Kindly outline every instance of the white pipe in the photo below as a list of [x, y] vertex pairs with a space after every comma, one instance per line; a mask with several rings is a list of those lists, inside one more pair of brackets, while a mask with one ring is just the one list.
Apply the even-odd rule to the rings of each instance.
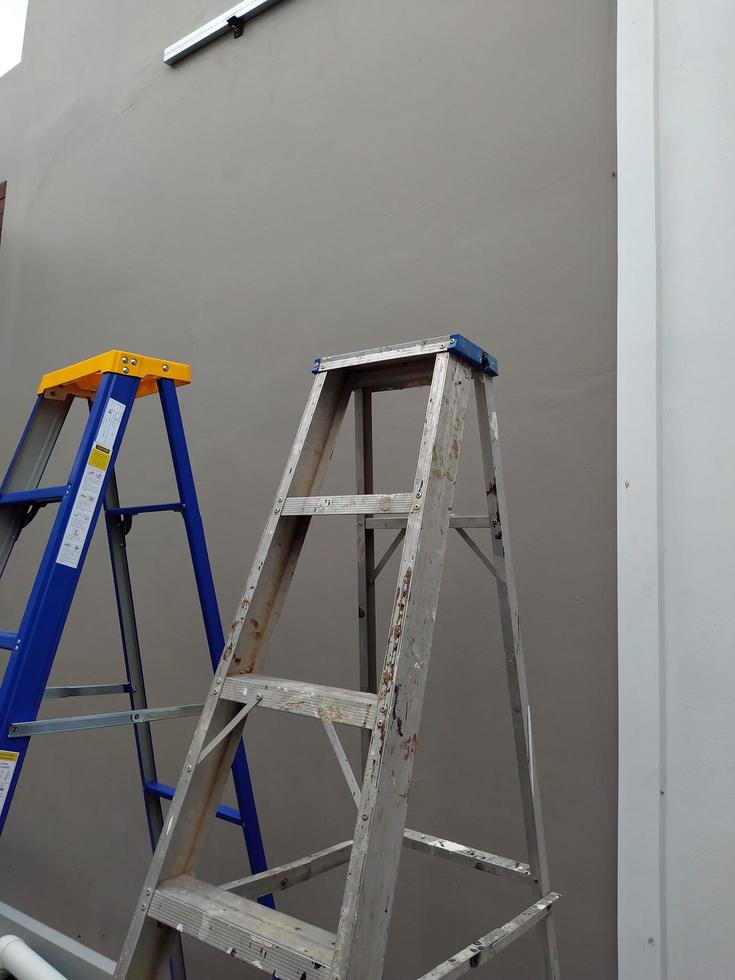
[[8, 971], [17, 980], [66, 980], [66, 978], [37, 954], [19, 937], [10, 935], [0, 937], [0, 968]]

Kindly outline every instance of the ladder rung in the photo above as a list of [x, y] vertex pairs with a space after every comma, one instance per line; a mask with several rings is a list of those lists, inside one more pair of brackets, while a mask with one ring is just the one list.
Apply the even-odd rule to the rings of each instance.
[[62, 486], [49, 487], [20, 491], [13, 491], [0, 494], [0, 506], [21, 505], [36, 503], [42, 504], [47, 503], [58, 502], [67, 494], [67, 485]]
[[151, 900], [148, 913], [151, 918], [208, 944], [281, 980], [324, 980], [333, 959], [335, 936], [317, 927], [205, 883], [190, 876], [182, 876], [167, 881], [156, 889]]
[[[455, 529], [460, 528], [491, 528], [490, 518], [486, 515], [452, 515], [450, 519], [450, 527]], [[406, 517], [381, 517], [375, 516], [367, 518], [365, 524], [367, 529], [378, 530], [397, 530], [406, 526]]]
[[166, 503], [112, 508], [107, 509], [106, 513], [111, 516], [134, 516], [144, 513], [164, 512], [168, 511], [179, 512], [183, 511], [183, 506], [181, 502]]
[[9, 650], [14, 649], [17, 639], [17, 633], [14, 633], [6, 631], [0, 631], [0, 649]]
[[[174, 798], [175, 787], [155, 781], [144, 783], [144, 788], [147, 793], [158, 798], [170, 801]], [[240, 813], [237, 809], [224, 805], [220, 805], [217, 810], [216, 815], [219, 819], [242, 827], [243, 823]]]
[[504, 857], [456, 842], [408, 829], [404, 831], [403, 845], [408, 848], [434, 856], [441, 857], [486, 873], [523, 879], [531, 883], [536, 882], [527, 863]]
[[379, 514], [408, 514], [413, 504], [413, 493], [390, 493], [388, 494], [353, 495], [302, 497], [290, 497], [283, 504], [282, 513], [286, 516], [298, 516], [331, 514], [348, 515]]
[[422, 976], [419, 980], [453, 980], [470, 972], [489, 960], [548, 916], [554, 903], [560, 896], [556, 893], [550, 892], [510, 921], [481, 938]]
[[257, 675], [234, 675], [225, 680], [222, 689], [222, 697], [228, 700], [244, 703], [256, 696], [261, 696], [259, 706], [318, 718], [326, 718], [333, 722], [369, 729], [374, 728], [377, 698], [374, 694]]

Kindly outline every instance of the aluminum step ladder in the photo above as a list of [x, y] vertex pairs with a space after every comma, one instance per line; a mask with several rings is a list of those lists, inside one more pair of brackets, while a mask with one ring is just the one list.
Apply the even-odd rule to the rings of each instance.
[[[423, 980], [458, 977], [486, 962], [533, 926], [543, 930], [547, 980], [560, 977], [551, 909], [558, 896], [550, 888], [507, 521], [492, 380], [497, 374], [496, 360], [459, 334], [316, 360], [313, 387], [178, 784], [170, 818], [159, 841], [114, 977], [151, 980], [163, 970], [173, 938], [181, 932], [282, 980], [377, 980], [382, 976], [401, 847], [406, 846], [486, 872], [525, 880], [535, 900], [515, 918], [458, 952], [424, 976]], [[528, 864], [406, 829], [405, 820], [447, 537], [454, 526], [496, 578], [529, 855]], [[355, 801], [358, 813], [353, 839], [277, 868], [215, 887], [196, 878], [198, 858], [246, 719], [256, 706], [316, 717], [323, 723]], [[361, 675], [363, 691], [357, 692], [263, 676], [259, 668], [281, 611], [311, 519], [325, 515], [357, 515], [358, 531]], [[371, 397], [374, 392], [420, 385], [430, 388], [414, 486], [404, 493], [375, 493], [372, 483]], [[345, 864], [349, 867], [336, 934], [256, 904], [258, 897]], [[484, 518], [461, 518], [451, 511], [468, 396], [473, 386], [477, 403], [488, 509]], [[317, 495], [349, 400], [355, 394], [358, 494], [342, 496]], [[373, 582], [389, 554], [402, 542], [402, 553], [385, 657], [378, 672], [376, 663]], [[335, 723], [357, 726], [368, 734], [362, 783], [358, 783], [335, 731]], [[375, 565], [373, 533], [382, 528], [397, 528], [397, 538]], [[492, 558], [481, 550], [465, 529], [478, 526], [491, 529]]]
[[[133, 724], [151, 844], [155, 846], [164, 824], [161, 800], [173, 798], [174, 788], [158, 781], [150, 724], [154, 720], [201, 714], [201, 704], [156, 708], [148, 707], [125, 540], [135, 516], [164, 510], [181, 513], [186, 530], [210, 658], [216, 670], [225, 642], [176, 391], [176, 387], [190, 382], [190, 366], [124, 351], [112, 351], [43, 376], [31, 415], [0, 488], [0, 577], [20, 534], [41, 508], [53, 503], [60, 505], [18, 630], [0, 630], [0, 649], [11, 651], [0, 686], [0, 833], [5, 824], [32, 735]], [[97, 520], [104, 507], [127, 679], [122, 683], [55, 687], [46, 686]], [[135, 399], [156, 392], [160, 398], [179, 496], [173, 503], [120, 507], [115, 472], [115, 462]], [[267, 868], [245, 752], [241, 745], [232, 754], [232, 768], [239, 809], [220, 807], [217, 816], [242, 827], [252, 872], [262, 872]], [[89, 402], [89, 414], [67, 482], [61, 486], [41, 487], [41, 479], [75, 397]], [[129, 697], [129, 710], [54, 719], [36, 719], [43, 700], [123, 694]], [[177, 980], [186, 976], [179, 943], [172, 951], [172, 976]]]

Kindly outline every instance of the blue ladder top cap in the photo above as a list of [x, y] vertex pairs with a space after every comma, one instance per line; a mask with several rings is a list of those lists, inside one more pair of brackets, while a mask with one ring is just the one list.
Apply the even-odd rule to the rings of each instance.
[[496, 357], [490, 354], [469, 339], [458, 333], [454, 333], [450, 335], [449, 349], [453, 351], [459, 356], [468, 361], [485, 373], [493, 377], [498, 376], [499, 370], [498, 361]]

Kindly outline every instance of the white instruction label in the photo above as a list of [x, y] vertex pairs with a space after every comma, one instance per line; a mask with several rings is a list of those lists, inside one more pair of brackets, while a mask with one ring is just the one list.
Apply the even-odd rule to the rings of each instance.
[[110, 397], [95, 438], [95, 442], [89, 455], [80, 486], [73, 504], [71, 514], [60, 546], [57, 563], [72, 568], [78, 567], [83, 547], [87, 538], [115, 441], [125, 409], [125, 404]]
[[110, 397], [96, 437], [96, 443], [111, 451], [125, 411], [125, 404]]
[[10, 786], [19, 756], [19, 752], [3, 751], [0, 751], [0, 815], [2, 814], [9, 791]]

